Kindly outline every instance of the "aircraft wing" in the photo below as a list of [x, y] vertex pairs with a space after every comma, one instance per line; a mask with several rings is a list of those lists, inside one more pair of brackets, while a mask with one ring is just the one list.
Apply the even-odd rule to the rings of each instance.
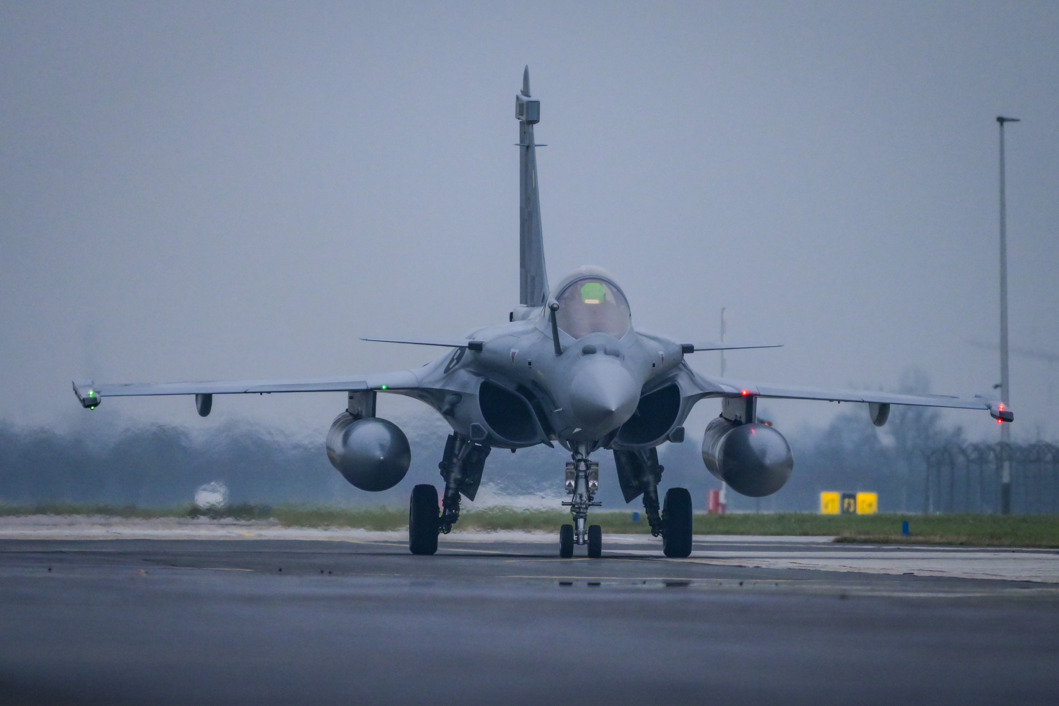
[[727, 344], [723, 342], [705, 342], [701, 343], [683, 344], [682, 349], [685, 354], [696, 352], [711, 351], [742, 350], [776, 348], [782, 347], [782, 344]]
[[1009, 422], [1013, 420], [1013, 413], [1001, 402], [978, 396], [962, 397], [943, 395], [919, 395], [866, 390], [832, 389], [781, 385], [707, 377], [694, 373], [696, 384], [701, 391], [701, 397], [725, 397], [730, 398], [754, 396], [764, 398], [814, 400], [837, 402], [858, 402], [879, 405], [901, 405], [984, 410], [999, 421]]
[[114, 383], [96, 384], [92, 382], [73, 382], [73, 389], [81, 404], [87, 408], [97, 407], [103, 397], [236, 394], [259, 394], [311, 392], [390, 391], [398, 392], [417, 389], [421, 383], [415, 373], [409, 370], [364, 376], [350, 376], [333, 378], [235, 381], [146, 383]]
[[388, 338], [366, 337], [361, 337], [361, 341], [372, 342], [389, 343], [405, 345], [414, 345], [435, 347], [456, 348], [463, 348], [475, 351], [481, 351], [484, 345], [484, 341], [463, 339], [459, 340], [452, 339], [450, 340], [417, 340]]

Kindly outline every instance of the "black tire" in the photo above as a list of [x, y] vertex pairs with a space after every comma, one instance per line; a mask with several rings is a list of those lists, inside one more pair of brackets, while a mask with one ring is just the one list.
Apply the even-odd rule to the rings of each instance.
[[560, 558], [571, 558], [573, 555], [574, 539], [574, 526], [569, 524], [563, 524], [560, 530], [560, 550], [559, 552]]
[[438, 493], [434, 485], [423, 484], [414, 486], [411, 496], [409, 518], [409, 549], [413, 555], [432, 555], [436, 553], [438, 545], [439, 518]]
[[662, 536], [663, 540], [663, 552], [666, 557], [673, 558], [685, 558], [691, 555], [693, 530], [692, 517], [692, 503], [689, 491], [685, 488], [672, 488], [667, 491], [664, 499], [662, 516], [663, 528]]
[[600, 558], [602, 550], [602, 535], [601, 526], [597, 525], [590, 525], [588, 529], [588, 548], [587, 552], [589, 558]]

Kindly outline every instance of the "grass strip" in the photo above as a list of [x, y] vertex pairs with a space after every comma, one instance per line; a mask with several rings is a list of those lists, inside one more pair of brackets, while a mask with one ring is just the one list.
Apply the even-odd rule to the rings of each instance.
[[[725, 515], [695, 514], [694, 519], [695, 534], [779, 536], [834, 536], [838, 542], [1040, 548], [1059, 548], [1059, 516], [941, 515], [847, 515], [829, 516], [807, 513], [784, 513], [770, 514], [741, 513]], [[403, 507], [346, 508], [256, 505], [246, 504], [205, 511], [187, 507], [169, 508], [143, 508], [131, 506], [49, 504], [29, 506], [0, 506], [0, 516], [53, 515], [100, 515], [127, 518], [197, 518], [275, 522], [288, 527], [351, 528], [384, 531], [398, 531], [408, 528], [408, 510]], [[499, 531], [503, 530], [557, 532], [560, 525], [570, 522], [570, 513], [560, 510], [520, 510], [502, 507], [474, 508], [464, 509], [455, 531]], [[642, 513], [597, 511], [590, 514], [590, 522], [601, 525], [604, 533], [650, 534], [650, 528]], [[908, 525], [909, 535], [903, 534], [904, 522]]]

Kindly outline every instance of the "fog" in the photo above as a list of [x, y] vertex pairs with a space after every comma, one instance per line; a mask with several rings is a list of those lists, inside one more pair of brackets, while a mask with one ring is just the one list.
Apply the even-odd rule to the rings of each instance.
[[[1045, 2], [476, 3], [472, 2], [248, 3], [32, 3], [0, 4], [0, 357], [0, 421], [17, 434], [55, 433], [76, 446], [154, 428], [200, 440], [229, 429], [267, 437], [279, 429], [295, 448], [320, 448], [329, 422], [345, 405], [341, 394], [217, 398], [210, 418], [199, 420], [189, 399], [109, 399], [95, 412], [81, 411], [69, 387], [73, 378], [102, 382], [319, 377], [414, 367], [437, 351], [362, 342], [360, 336], [449, 337], [505, 318], [517, 298], [518, 172], [513, 98], [526, 63], [542, 107], [538, 156], [546, 254], [552, 283], [579, 264], [596, 264], [613, 273], [631, 299], [635, 326], [689, 341], [715, 340], [725, 306], [730, 340], [785, 344], [781, 349], [727, 354], [728, 375], [765, 382], [897, 390], [906, 370], [924, 370], [933, 393], [990, 394], [999, 377], [997, 114], [1022, 118], [1006, 128], [1013, 438], [1055, 440], [1059, 237], [1059, 6]], [[447, 428], [413, 401], [384, 398], [378, 410], [424, 441], [415, 463], [435, 465]], [[795, 445], [802, 430], [825, 430], [845, 406], [794, 402], [770, 405], [770, 414]], [[942, 416], [972, 439], [996, 438], [996, 426], [986, 413]], [[691, 452], [717, 403], [702, 403], [687, 424]], [[719, 373], [717, 354], [698, 354], [693, 365], [704, 373]], [[565, 455], [543, 450], [557, 469]]]
[[[412, 451], [412, 465], [405, 480], [386, 492], [366, 493], [351, 487], [327, 462], [320, 443], [300, 439], [281, 428], [228, 421], [195, 431], [172, 425], [141, 425], [89, 435], [78, 429], [67, 432], [19, 429], [0, 423], [0, 505], [45, 509], [56, 505], [191, 508], [198, 487], [216, 481], [226, 485], [230, 504], [258, 506], [405, 506], [408, 488], [417, 483], [440, 484], [435, 444], [447, 431], [434, 413], [422, 409], [403, 418]], [[861, 409], [851, 409], [835, 417], [826, 429], [804, 427], [791, 436], [797, 466], [791, 481], [777, 494], [764, 499], [744, 498], [729, 492], [727, 499], [731, 511], [817, 511], [821, 490], [877, 492], [883, 512], [921, 512], [927, 467], [924, 452], [964, 438], [963, 428], [946, 426], [938, 409], [896, 408], [884, 433], [868, 423]], [[480, 491], [468, 509], [500, 504], [525, 508], [559, 509], [562, 490], [558, 452], [540, 446], [513, 454], [496, 449], [488, 459]], [[696, 442], [662, 446], [663, 487], [689, 487], [697, 507], [705, 507], [707, 491], [720, 489], [720, 482], [705, 472]], [[605, 510], [643, 511], [640, 499], [624, 504], [611, 454], [600, 454], [600, 499]], [[906, 385], [922, 376], [908, 375]], [[762, 417], [772, 417], [764, 404]]]

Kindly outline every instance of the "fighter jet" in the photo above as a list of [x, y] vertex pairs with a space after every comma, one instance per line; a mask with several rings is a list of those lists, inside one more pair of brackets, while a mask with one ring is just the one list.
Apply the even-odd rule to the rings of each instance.
[[572, 520], [560, 528], [559, 555], [571, 558], [576, 546], [586, 545], [588, 557], [600, 557], [602, 550], [601, 526], [587, 523], [601, 479], [593, 453], [612, 452], [625, 502], [641, 497], [647, 521], [667, 557], [688, 557], [692, 550], [692, 500], [687, 488], [669, 488], [660, 504], [659, 487], [663, 472], [656, 449], [663, 443], [685, 441], [684, 421], [695, 404], [704, 398], [721, 398], [721, 413], [706, 426], [701, 453], [706, 468], [735, 491], [755, 498], [775, 493], [786, 483], [793, 469], [792, 450], [781, 432], [757, 418], [757, 401], [764, 397], [865, 403], [875, 425], [885, 424], [892, 404], [987, 410], [1000, 423], [1014, 418], [1001, 402], [978, 397], [918, 396], [865, 391], [800, 388], [708, 377], [690, 368], [687, 358], [695, 352], [760, 346], [686, 343], [652, 334], [634, 328], [629, 301], [615, 279], [598, 267], [581, 267], [550, 288], [545, 265], [538, 186], [534, 127], [540, 120], [540, 100], [531, 94], [528, 66], [515, 101], [520, 157], [520, 297], [507, 322], [480, 328], [462, 338], [444, 341], [368, 339], [448, 348], [442, 357], [417, 369], [332, 379], [120, 384], [74, 383], [74, 391], [84, 408], [96, 408], [106, 396], [194, 395], [199, 415], [209, 415], [214, 395], [313, 392], [346, 393], [346, 407], [333, 422], [325, 440], [329, 461], [354, 486], [365, 491], [383, 491], [402, 481], [410, 465], [409, 441], [398, 425], [375, 414], [378, 393], [406, 395], [431, 406], [452, 426], [439, 465], [444, 486], [440, 496], [434, 484], [415, 485], [410, 496], [409, 549], [416, 556], [436, 553], [440, 534], [448, 534], [460, 518], [461, 496], [474, 501], [492, 448], [515, 450], [541, 444], [563, 447], [570, 455], [562, 475]]

